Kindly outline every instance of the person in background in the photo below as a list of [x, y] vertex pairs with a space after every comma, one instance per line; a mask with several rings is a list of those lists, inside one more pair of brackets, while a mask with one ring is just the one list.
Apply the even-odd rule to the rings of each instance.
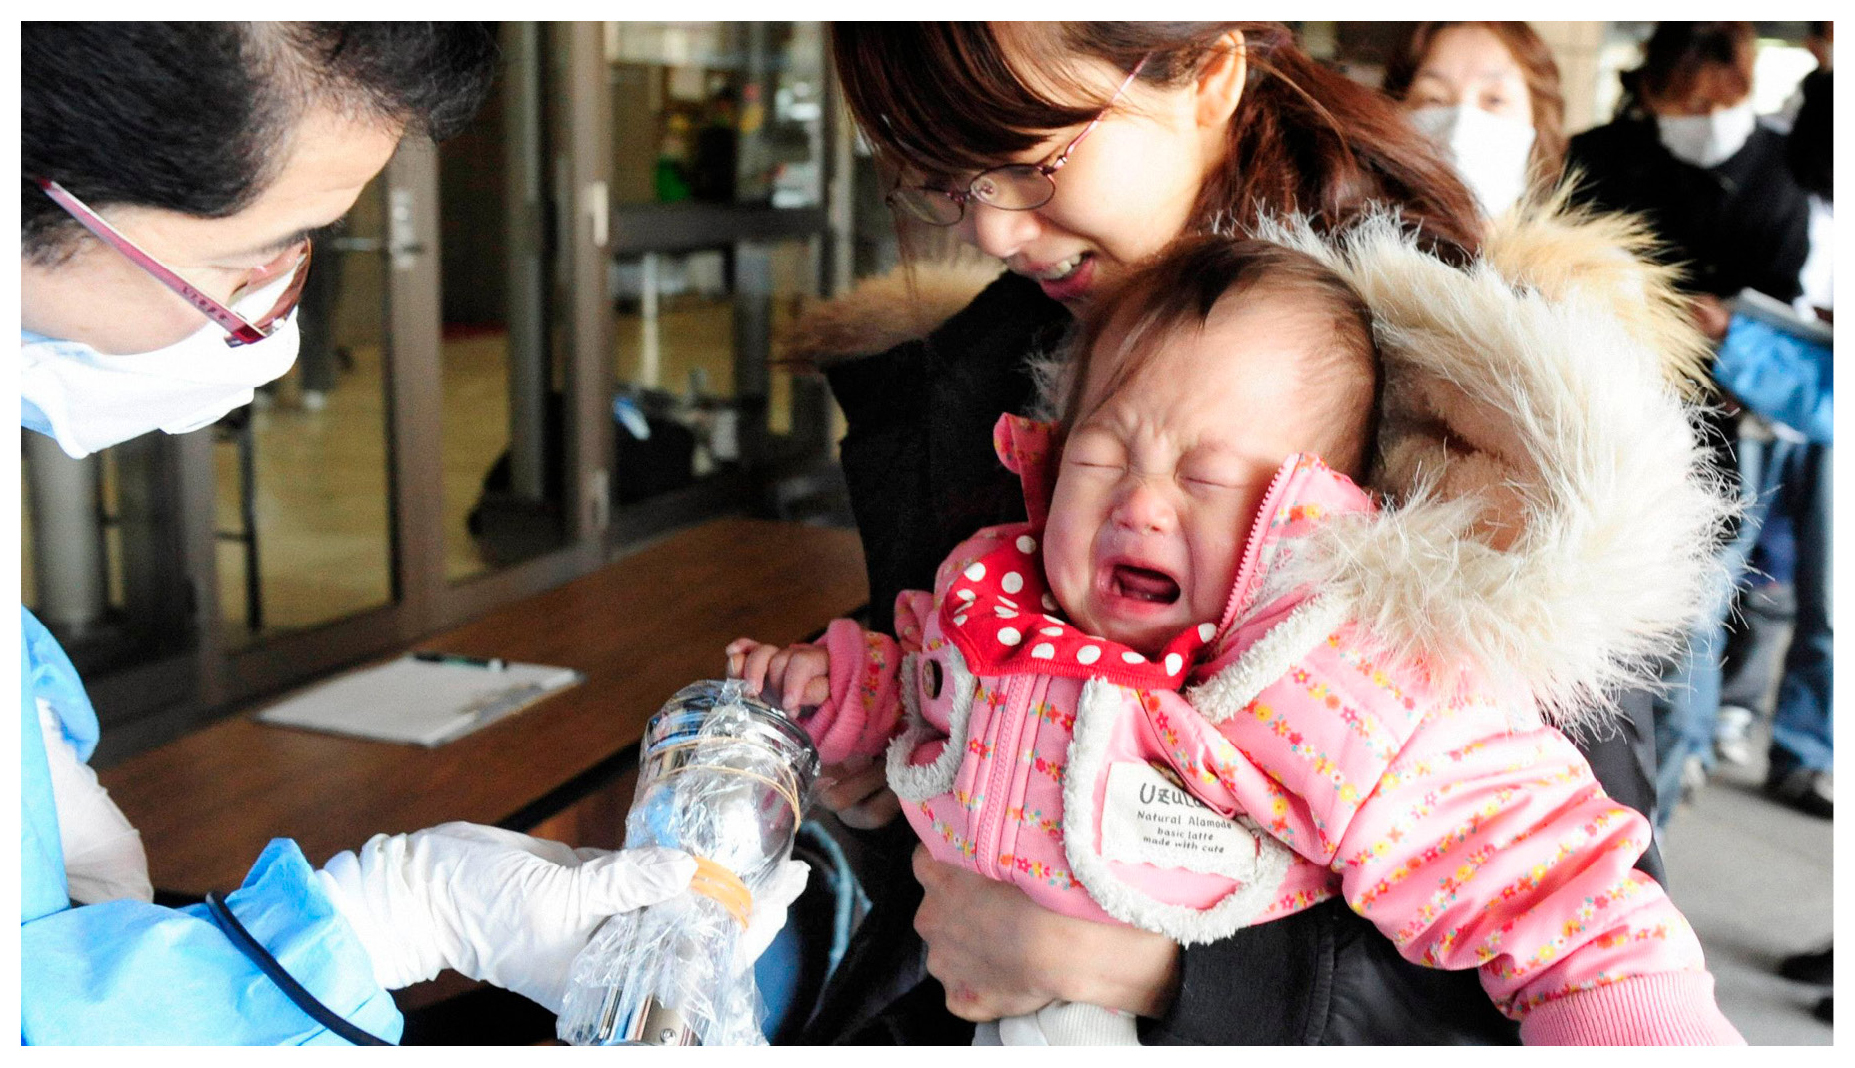
[[1492, 217], [1511, 209], [1529, 191], [1558, 181], [1567, 146], [1559, 71], [1547, 45], [1524, 21], [1419, 22], [1387, 63], [1381, 88], [1404, 107], [1411, 122], [1440, 145], [1475, 195], [1484, 214]]
[[[1624, 75], [1625, 94], [1614, 121], [1572, 138], [1567, 155], [1579, 200], [1601, 209], [1638, 213], [1660, 242], [1663, 261], [1679, 266], [1695, 324], [1715, 343], [1725, 338], [1731, 318], [1725, 301], [1748, 288], [1788, 305], [1802, 293], [1800, 278], [1810, 247], [1810, 206], [1789, 165], [1785, 135], [1758, 120], [1751, 101], [1756, 35], [1748, 22], [1667, 22], [1658, 24], [1645, 45], [1642, 65]], [[1738, 433], [1737, 417], [1719, 409], [1711, 417], [1723, 471], [1737, 475], [1748, 512], [1720, 553], [1727, 580], [1720, 585], [1714, 617], [1690, 637], [1690, 651], [1668, 668], [1666, 695], [1656, 700], [1657, 804], [1663, 822], [1713, 767], [1725, 634], [1733, 584], [1743, 575], [1757, 532], [1757, 511], [1775, 487], [1756, 432]]]
[[[1721, 368], [1730, 389], [1744, 370], [1757, 372], [1740, 387], [1738, 399], [1770, 428], [1762, 447], [1772, 492], [1759, 502], [1764, 511], [1753, 562], [1776, 592], [1759, 599], [1749, 589], [1744, 598], [1754, 606], [1790, 594], [1792, 627], [1787, 651], [1757, 631], [1765, 616], [1747, 611], [1746, 655], [1729, 668], [1715, 745], [1723, 759], [1750, 762], [1748, 734], [1755, 715], [1752, 709], [1771, 692], [1772, 674], [1777, 674], [1775, 712], [1765, 788], [1776, 800], [1825, 819], [1833, 815], [1831, 689], [1831, 625], [1828, 596], [1830, 541], [1830, 466], [1833, 403], [1832, 380], [1827, 368], [1772, 358], [1762, 350], [1749, 353], [1756, 360], [1741, 367], [1753, 326], [1736, 319], [1722, 348]], [[1833, 75], [1821, 66], [1803, 79], [1787, 140], [1787, 162], [1809, 199], [1810, 241], [1793, 310], [1807, 322], [1833, 323]]]
[[[1788, 804], [1798, 797], [1813, 814], [1831, 816], [1832, 787], [1814, 780], [1830, 776], [1833, 758], [1833, 635], [1830, 594], [1832, 567], [1832, 444], [1810, 440], [1795, 449], [1783, 500], [1793, 530], [1796, 607], [1791, 642], [1783, 662], [1770, 747], [1767, 788]], [[1798, 108], [1789, 137], [1789, 160], [1797, 180], [1810, 194], [1813, 221], [1811, 253], [1804, 267], [1799, 311], [1833, 323], [1833, 81], [1830, 51], [1834, 28], [1827, 22], [1812, 24], [1811, 44], [1820, 66], [1803, 80]], [[1779, 974], [1797, 981], [1828, 988], [1833, 982], [1833, 943], [1818, 950], [1794, 954], [1780, 962]], [[1833, 1020], [1833, 992], [1825, 992], [1812, 1010], [1824, 1022]]]
[[[35, 22], [21, 27], [21, 423], [79, 458], [158, 428], [177, 434], [213, 423], [291, 367], [299, 340], [293, 309], [309, 268], [312, 235], [340, 219], [406, 136], [443, 138], [477, 109], [491, 81], [496, 47], [482, 23], [65, 23]], [[75, 669], [49, 630], [21, 607], [20, 1037], [24, 1043], [291, 1044], [397, 1040], [404, 1021], [389, 992], [451, 968], [559, 1009], [570, 963], [608, 916], [670, 897], [689, 884], [696, 862], [680, 852], [579, 850], [492, 827], [458, 823], [374, 839], [314, 870], [294, 841], [274, 839], [241, 886], [219, 902], [176, 909], [155, 906], [140, 838], [88, 768], [100, 725]], [[763, 895], [746, 942], [765, 947], [805, 873], [793, 869], [780, 893]], [[307, 992], [285, 992], [280, 973]]]

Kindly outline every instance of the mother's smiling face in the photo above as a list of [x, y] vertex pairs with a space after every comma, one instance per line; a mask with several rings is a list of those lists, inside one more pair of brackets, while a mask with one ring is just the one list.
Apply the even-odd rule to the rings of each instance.
[[[1185, 230], [1207, 175], [1222, 163], [1227, 148], [1226, 125], [1237, 94], [1217, 85], [1203, 90], [1201, 81], [1177, 90], [1133, 86], [1056, 174], [1056, 195], [1040, 208], [1017, 212], [972, 202], [957, 227], [962, 241], [1003, 261], [1010, 270], [1036, 279], [1048, 295], [1069, 305], [1086, 299], [1096, 287], [1160, 250]], [[1066, 146], [1082, 128], [1058, 129], [1041, 144], [1003, 162], [1043, 162]], [[1122, 75], [1105, 63], [1078, 60], [1080, 78], [1111, 88]], [[1240, 89], [1242, 60], [1234, 55], [1223, 64], [1222, 74]], [[1218, 92], [1218, 100], [1204, 100], [1207, 92]]]

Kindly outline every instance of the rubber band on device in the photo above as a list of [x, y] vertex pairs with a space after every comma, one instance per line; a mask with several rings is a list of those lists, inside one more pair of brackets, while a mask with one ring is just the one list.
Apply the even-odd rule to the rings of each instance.
[[752, 895], [742, 880], [726, 867], [705, 857], [695, 856], [697, 870], [690, 884], [690, 890], [716, 901], [745, 929], [748, 925], [752, 907]]
[[[664, 770], [659, 776], [659, 782], [695, 769], [742, 776], [760, 781], [777, 791], [792, 809], [796, 824], [802, 820], [802, 806], [793, 786], [751, 771], [718, 765], [694, 764], [686, 764]], [[673, 743], [652, 751], [652, 757], [679, 749], [699, 747], [721, 742], [748, 742], [752, 740], [728, 736]]]

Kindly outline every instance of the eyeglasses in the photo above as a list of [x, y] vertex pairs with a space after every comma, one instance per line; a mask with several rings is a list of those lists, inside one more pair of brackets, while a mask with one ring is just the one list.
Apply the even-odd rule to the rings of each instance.
[[292, 268], [294, 275], [274, 306], [256, 321], [250, 321], [201, 291], [147, 253], [58, 183], [38, 177], [35, 182], [43, 192], [89, 231], [185, 300], [208, 318], [227, 330], [226, 345], [235, 347], [263, 340], [296, 308], [307, 280], [312, 248], [307, 237], [302, 241], [300, 255]]
[[1119, 98], [1137, 77], [1149, 57], [1142, 56], [1104, 107], [1073, 140], [1048, 162], [1041, 164], [1008, 164], [981, 171], [962, 192], [923, 186], [897, 186], [884, 200], [892, 210], [904, 211], [916, 219], [934, 226], [953, 226], [962, 220], [968, 200], [972, 200], [1005, 210], [1032, 210], [1047, 204], [1057, 193], [1053, 175], [1066, 164], [1074, 151], [1107, 115]]

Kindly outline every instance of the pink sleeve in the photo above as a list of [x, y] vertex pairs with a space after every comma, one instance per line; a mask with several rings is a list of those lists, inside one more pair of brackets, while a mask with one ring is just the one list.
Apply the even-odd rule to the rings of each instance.
[[1320, 690], [1313, 704], [1254, 701], [1214, 728], [1200, 728], [1198, 714], [1172, 693], [1144, 695], [1153, 734], [1200, 800], [1223, 812], [1248, 814], [1294, 851], [1337, 872], [1348, 905], [1377, 926], [1409, 961], [1446, 970], [1479, 969], [1482, 984], [1500, 1011], [1522, 1022], [1523, 1038], [1536, 1042], [1741, 1041], [1712, 1000], [1712, 984], [1695, 934], [1658, 884], [1633, 868], [1651, 836], [1646, 819], [1604, 795], [1582, 754], [1556, 729], [1509, 733], [1498, 710], [1476, 704], [1427, 709], [1415, 704], [1379, 719], [1342, 700], [1343, 715], [1328, 714], [1326, 685], [1310, 676], [1299, 683]]
[[839, 764], [852, 757], [881, 755], [900, 722], [901, 704], [898, 689], [900, 648], [895, 640], [883, 634], [864, 630], [853, 621], [839, 618], [830, 625], [822, 643], [830, 656], [829, 679], [832, 696], [800, 724], [811, 735], [825, 764]]
[[1572, 994], [1538, 1005], [1521, 1021], [1521, 1038], [1528, 1045], [1746, 1045], [1744, 1039], [1718, 1009], [1713, 996], [1714, 980], [1707, 972], [1687, 972], [1638, 976]]
[[903, 652], [920, 652], [925, 643], [927, 627], [935, 609], [934, 596], [921, 590], [904, 590], [897, 594], [893, 613], [896, 635]]
[[1408, 960], [1442, 969], [1479, 968], [1482, 984], [1502, 1012], [1521, 1021], [1528, 1040], [1624, 1044], [1659, 1035], [1690, 1041], [1735, 1042], [1740, 1038], [1716, 1007], [1697, 937], [1658, 883], [1633, 868], [1652, 833], [1646, 818], [1605, 796], [1582, 754], [1556, 729], [1476, 737], [1461, 708], [1426, 716], [1345, 825], [1326, 828], [1338, 841], [1333, 861], [1349, 906], [1379, 926]]

